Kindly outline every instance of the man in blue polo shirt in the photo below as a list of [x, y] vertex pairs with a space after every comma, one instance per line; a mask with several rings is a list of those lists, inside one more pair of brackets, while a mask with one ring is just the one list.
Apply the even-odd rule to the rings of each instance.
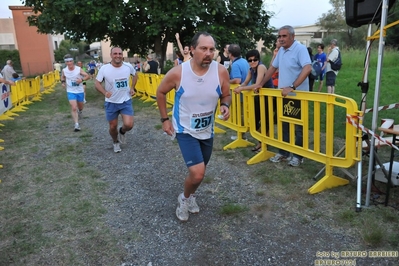
[[248, 71], [250, 67], [247, 61], [241, 57], [241, 50], [239, 45], [237, 44], [230, 44], [228, 48], [229, 56], [232, 63], [230, 73], [230, 84], [240, 84], [244, 82], [248, 73]]
[[[232, 63], [231, 65], [230, 72], [230, 84], [242, 84], [245, 80], [249, 71], [250, 67], [247, 61], [241, 57], [241, 49], [239, 45], [237, 44], [230, 44], [228, 48], [229, 57]], [[242, 94], [240, 94], [240, 100], [242, 104], [243, 99]], [[232, 141], [233, 140], [237, 139], [237, 136], [231, 136]], [[242, 137], [245, 140], [245, 136], [243, 132]]]
[[[292, 26], [287, 25], [280, 28], [278, 34], [278, 40], [281, 46], [276, 57], [267, 71], [261, 83], [262, 84], [269, 80], [274, 72], [278, 69], [279, 75], [278, 88], [282, 90], [282, 96], [284, 97], [294, 90], [309, 91], [309, 82], [308, 77], [311, 71], [311, 62], [307, 48], [299, 42], [295, 40], [295, 32]], [[288, 161], [288, 165], [296, 167], [296, 166], [300, 166], [303, 160], [302, 156], [295, 154], [291, 157], [288, 151], [281, 149], [274, 157], [270, 158], [270, 161], [275, 163], [283, 161]], [[299, 146], [303, 146], [303, 127], [299, 125], [295, 125], [295, 145]], [[289, 123], [283, 121], [283, 141], [289, 142], [290, 133], [289, 132]]]

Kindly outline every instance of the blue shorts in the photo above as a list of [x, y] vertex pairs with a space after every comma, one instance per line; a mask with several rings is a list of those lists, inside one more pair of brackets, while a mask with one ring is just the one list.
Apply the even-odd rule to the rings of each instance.
[[213, 143], [213, 138], [208, 139], [204, 140], [197, 139], [190, 135], [191, 134], [177, 133], [176, 136], [183, 158], [188, 168], [189, 167], [204, 162], [206, 166], [210, 159], [212, 153]]
[[318, 79], [319, 81], [323, 81], [324, 75], [325, 77], [325, 72], [324, 71], [319, 75]]
[[83, 91], [82, 93], [75, 93], [67, 92], [67, 96], [68, 100], [76, 100], [78, 102], [84, 102], [84, 95]]
[[130, 98], [129, 100], [122, 103], [117, 103], [105, 102], [104, 106], [105, 108], [106, 117], [107, 121], [111, 121], [117, 119], [119, 114], [127, 115], [129, 116], [133, 116], [134, 114], [133, 108], [132, 105], [132, 101]]

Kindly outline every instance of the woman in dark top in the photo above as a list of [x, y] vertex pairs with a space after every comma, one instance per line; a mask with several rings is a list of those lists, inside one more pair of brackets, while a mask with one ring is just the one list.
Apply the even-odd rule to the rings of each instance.
[[[234, 89], [234, 92], [237, 94], [244, 90], [256, 90], [261, 85], [262, 88], [274, 88], [273, 81], [271, 78], [265, 84], [260, 84], [267, 70], [266, 66], [260, 61], [260, 54], [258, 50], [251, 50], [246, 53], [246, 58], [250, 66], [246, 79], [240, 86]], [[257, 126], [258, 131], [260, 127], [260, 101], [259, 96], [254, 96], [255, 106], [255, 122]], [[269, 115], [266, 115], [266, 131], [268, 135], [269, 129]], [[268, 113], [268, 97], [265, 97], [265, 106], [266, 114]], [[257, 146], [252, 149], [254, 151], [260, 151], [261, 147], [260, 142]], [[250, 83], [251, 81], [251, 85], [247, 85]], [[275, 104], [272, 105], [275, 107]]]

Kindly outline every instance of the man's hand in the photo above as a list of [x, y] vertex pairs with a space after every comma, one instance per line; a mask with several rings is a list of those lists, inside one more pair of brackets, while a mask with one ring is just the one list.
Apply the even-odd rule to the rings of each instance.
[[283, 90], [282, 91], [281, 93], [283, 97], [286, 97], [289, 93], [294, 91], [293, 88], [289, 87], [285, 87], [281, 89]]

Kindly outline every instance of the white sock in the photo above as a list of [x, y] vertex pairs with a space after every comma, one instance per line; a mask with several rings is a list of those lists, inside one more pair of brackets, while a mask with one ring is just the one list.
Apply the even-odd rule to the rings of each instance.
[[182, 195], [181, 198], [182, 200], [186, 200], [187, 199], [184, 195], [184, 193], [180, 194]]

